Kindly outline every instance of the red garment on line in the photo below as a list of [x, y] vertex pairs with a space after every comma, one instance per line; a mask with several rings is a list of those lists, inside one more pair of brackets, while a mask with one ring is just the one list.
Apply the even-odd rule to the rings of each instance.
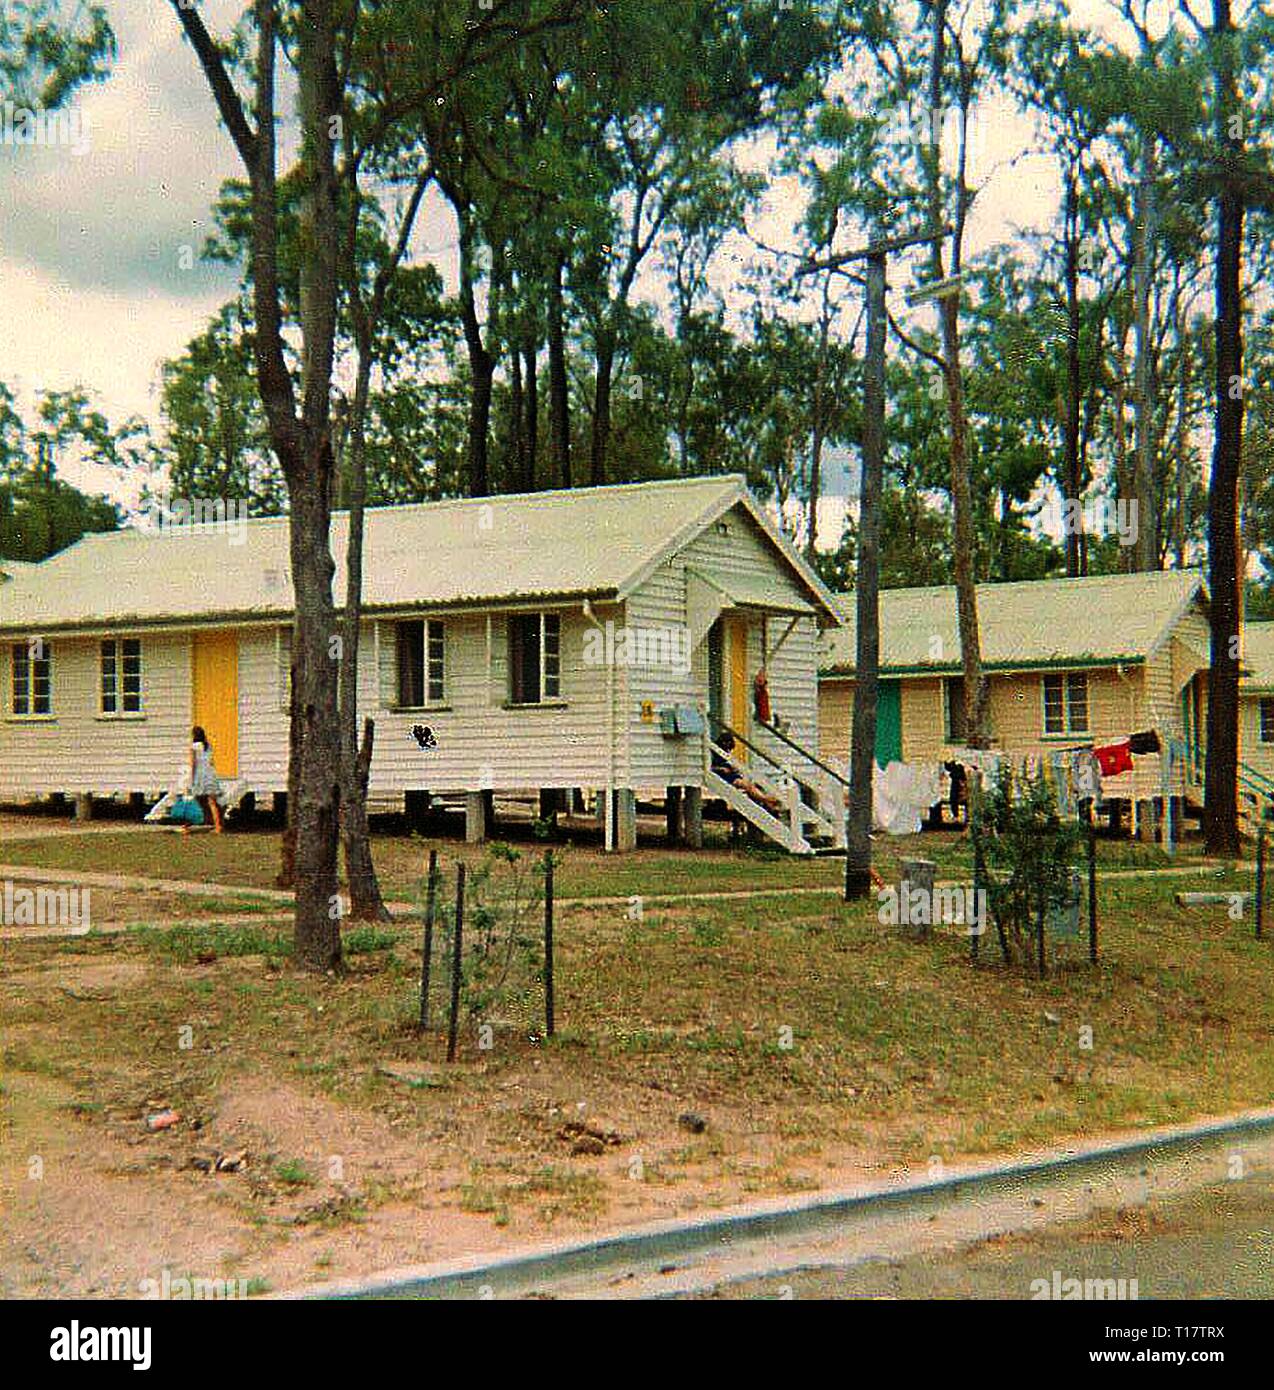
[[1134, 765], [1128, 741], [1126, 740], [1120, 743], [1094, 748], [1093, 753], [1097, 760], [1103, 777], [1112, 777], [1132, 770]]

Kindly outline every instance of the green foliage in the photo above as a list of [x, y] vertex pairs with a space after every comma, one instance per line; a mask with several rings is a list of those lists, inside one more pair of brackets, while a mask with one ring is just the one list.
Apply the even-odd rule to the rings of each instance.
[[298, 1159], [281, 1160], [275, 1165], [274, 1174], [275, 1178], [286, 1186], [293, 1187], [312, 1186], [316, 1180], [311, 1168], [302, 1160]]
[[49, 110], [62, 106], [79, 86], [104, 78], [115, 53], [115, 39], [103, 5], [78, 3], [73, 10], [67, 0], [13, 0], [0, 8], [0, 92], [16, 105]]
[[166, 492], [174, 497], [242, 499], [252, 515], [276, 515], [285, 509], [285, 492], [281, 471], [272, 453], [264, 413], [259, 399], [250, 336], [252, 323], [245, 300], [224, 306], [205, 330], [190, 341], [183, 353], [162, 365], [161, 408], [166, 429], [161, 454], [167, 466]]
[[1061, 820], [1054, 793], [1042, 775], [1030, 776], [1003, 765], [999, 778], [982, 797], [974, 822], [974, 834], [982, 856], [990, 909], [1013, 957], [1022, 964], [1030, 960], [1040, 913], [1063, 907], [1070, 901], [1071, 874], [1082, 846], [1082, 833], [1077, 823]]
[[116, 530], [119, 524], [119, 511], [105, 498], [87, 496], [60, 479], [46, 480], [36, 472], [25, 472], [16, 479], [0, 482], [0, 557], [28, 561], [40, 561], [72, 544], [87, 533]]
[[[531, 1018], [533, 1007], [529, 999], [542, 976], [543, 856], [528, 860], [521, 850], [497, 841], [489, 846], [481, 862], [469, 869], [466, 876], [461, 997], [463, 1011], [475, 1022], [484, 1022], [496, 1011], [516, 1005]], [[454, 897], [448, 894], [447, 881], [440, 873], [435, 924], [438, 958], [450, 975], [454, 938]]]

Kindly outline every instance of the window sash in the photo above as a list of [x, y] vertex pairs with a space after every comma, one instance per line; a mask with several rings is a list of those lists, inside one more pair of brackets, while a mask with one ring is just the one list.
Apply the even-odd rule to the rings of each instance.
[[142, 666], [141, 643], [139, 639], [123, 639], [121, 643], [122, 697], [123, 709], [125, 713], [142, 713]]
[[30, 658], [29, 649], [26, 643], [15, 643], [12, 647], [12, 697], [11, 706], [13, 714], [18, 715], [30, 714]]
[[1260, 700], [1259, 710], [1260, 728], [1260, 742], [1265, 743], [1274, 743], [1274, 698], [1266, 697]]
[[560, 698], [561, 674], [560, 631], [560, 614], [543, 614], [541, 626], [541, 661], [544, 698]]
[[395, 707], [405, 709], [422, 708], [442, 703], [445, 698], [446, 674], [445, 623], [439, 620], [403, 620], [394, 624], [396, 654]]
[[105, 714], [113, 714], [117, 712], [118, 689], [117, 648], [114, 640], [106, 640], [100, 643], [100, 711]]
[[515, 614], [510, 616], [508, 630], [510, 690], [510, 700], [516, 704], [535, 704], [541, 701], [539, 656], [540, 614]]
[[554, 613], [532, 614], [511, 614], [508, 620], [509, 697], [512, 704], [536, 704], [561, 697], [561, 615]]
[[1044, 717], [1046, 734], [1063, 734], [1065, 730], [1065, 708], [1064, 685], [1061, 676], [1044, 676]]
[[1083, 672], [1073, 672], [1067, 674], [1066, 689], [1066, 716], [1067, 732], [1074, 734], [1086, 734], [1089, 730], [1089, 707], [1087, 674]]
[[1089, 733], [1089, 700], [1087, 672], [1071, 672], [1065, 674], [1047, 675], [1043, 678], [1044, 730], [1046, 735], [1076, 735]]
[[398, 674], [397, 683], [397, 704], [403, 708], [417, 708], [425, 705], [425, 681], [424, 634], [425, 624], [419, 620], [405, 620], [396, 625], [397, 659]]
[[142, 660], [140, 639], [106, 639], [100, 643], [100, 712], [105, 715], [124, 714], [138, 714], [142, 712]]
[[426, 624], [426, 635], [425, 640], [427, 665], [426, 678], [427, 698], [430, 703], [441, 703], [445, 698], [445, 624], [441, 621], [430, 620]]
[[52, 675], [51, 652], [48, 644], [41, 641], [38, 647], [39, 655], [32, 656], [31, 643], [24, 642], [12, 644], [12, 688], [11, 709], [14, 716], [50, 715], [52, 711]]
[[965, 722], [964, 693], [964, 682], [962, 677], [947, 677], [943, 682], [944, 716], [944, 733], [946, 741], [953, 743], [963, 743], [967, 737]]

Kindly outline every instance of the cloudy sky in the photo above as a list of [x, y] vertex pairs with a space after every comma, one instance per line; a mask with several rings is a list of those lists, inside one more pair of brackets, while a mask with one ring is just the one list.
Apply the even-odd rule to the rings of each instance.
[[[81, 148], [17, 148], [0, 142], [0, 375], [29, 406], [36, 390], [87, 387], [114, 422], [138, 413], [157, 426], [159, 366], [181, 350], [234, 291], [234, 273], [199, 261], [198, 253], [211, 229], [210, 210], [223, 180], [241, 173], [196, 63], [167, 4], [157, 0], [105, 0], [119, 43], [119, 55], [109, 80], [80, 94], [73, 105]], [[973, 250], [1011, 236], [1016, 228], [1046, 224], [1055, 203], [1056, 183], [1048, 159], [1019, 158], [1032, 139], [1030, 126], [1003, 105], [984, 110], [975, 148], [975, 180], [988, 179], [969, 230]], [[436, 199], [425, 207], [414, 254], [435, 261], [450, 282], [454, 276], [454, 228]], [[792, 186], [774, 186], [753, 228], [769, 244], [784, 244], [799, 210]], [[1120, 26], [1109, 0], [1073, 0], [1072, 16], [1116, 34]], [[240, 0], [204, 0], [203, 8], [213, 32], [227, 32], [242, 7]], [[119, 489], [67, 463], [67, 480], [119, 493]], [[647, 280], [645, 293], [657, 294], [657, 282]]]

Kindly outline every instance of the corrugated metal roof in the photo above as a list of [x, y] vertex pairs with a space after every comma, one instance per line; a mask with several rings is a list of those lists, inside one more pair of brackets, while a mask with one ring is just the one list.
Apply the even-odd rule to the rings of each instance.
[[[364, 606], [369, 611], [415, 606], [454, 607], [566, 597], [625, 596], [650, 570], [736, 503], [749, 510], [831, 622], [838, 618], [834, 599], [801, 559], [773, 530], [739, 474], [370, 509], [366, 515]], [[287, 517], [176, 530], [129, 530], [91, 535], [0, 587], [0, 630], [19, 631], [217, 618], [250, 619], [288, 615], [292, 609]], [[338, 512], [332, 523], [336, 602], [343, 602], [347, 516]]]
[[[1026, 668], [1052, 664], [1145, 659], [1203, 586], [1200, 574], [1189, 570], [979, 585], [976, 592], [983, 664], [1000, 669]], [[955, 671], [961, 666], [954, 585], [943, 587], [881, 590], [880, 597], [881, 669], [899, 671]], [[839, 595], [847, 625], [823, 635], [819, 668], [826, 674], [853, 673], [856, 648], [854, 594]]]
[[1241, 661], [1243, 669], [1241, 686], [1248, 689], [1274, 689], [1274, 621], [1244, 623]]
[[702, 565], [689, 567], [689, 572], [714, 588], [732, 605], [743, 608], [753, 607], [793, 615], [813, 615], [815, 610], [809, 603], [793, 596], [787, 588], [770, 578], [739, 573], [723, 574]]

